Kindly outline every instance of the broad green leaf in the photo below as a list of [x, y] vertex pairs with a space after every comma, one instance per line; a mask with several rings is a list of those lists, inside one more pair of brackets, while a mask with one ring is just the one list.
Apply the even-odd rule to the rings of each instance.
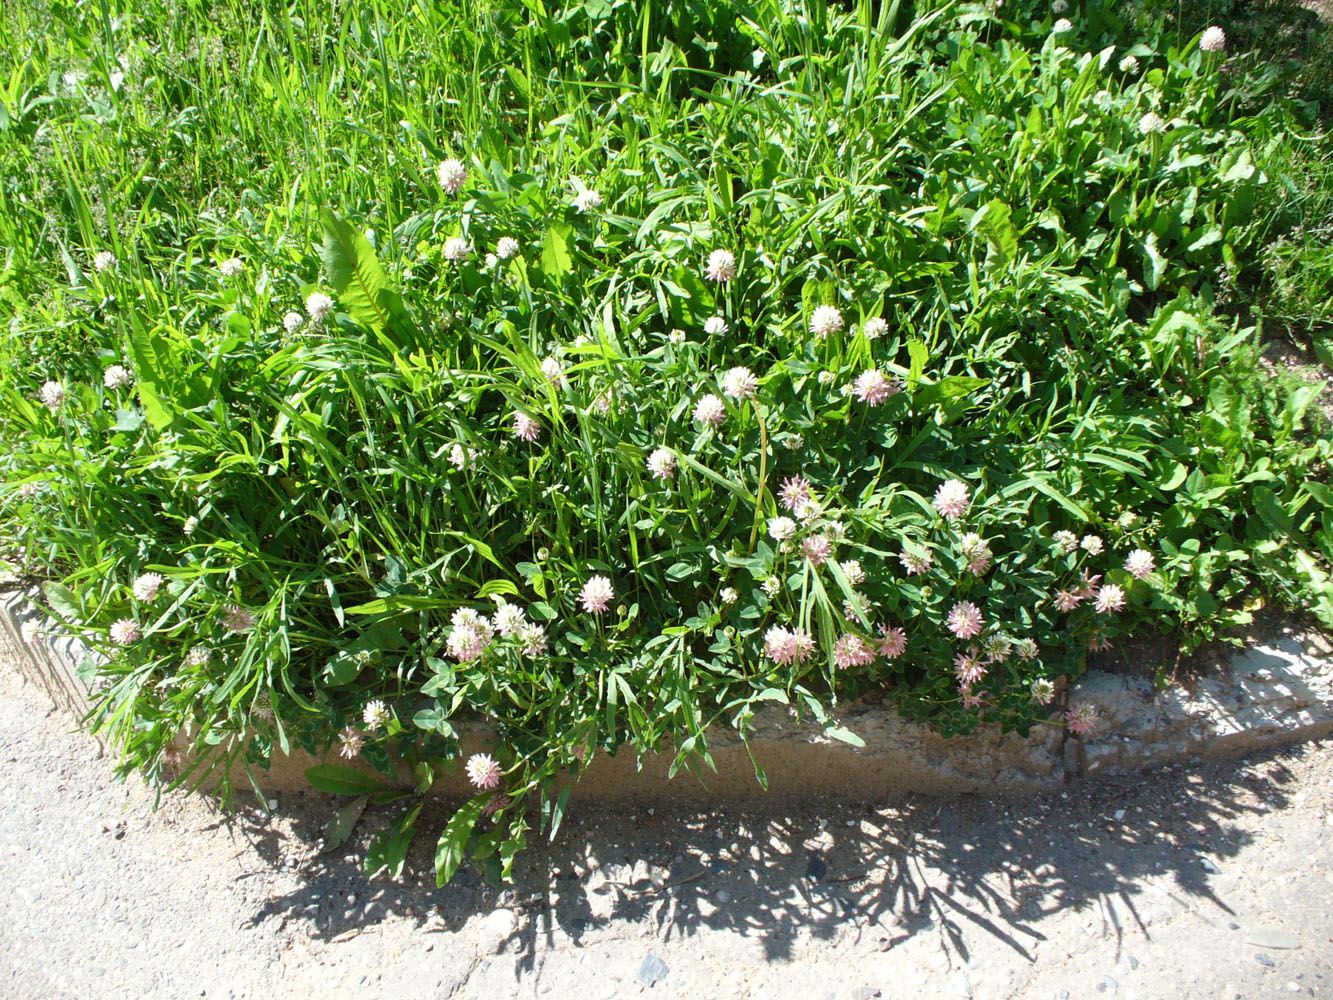
[[541, 269], [548, 279], [556, 282], [573, 268], [573, 261], [568, 249], [568, 242], [573, 230], [566, 224], [557, 222], [547, 230], [542, 242]]
[[320, 764], [308, 769], [305, 773], [306, 780], [315, 788], [324, 792], [343, 795], [373, 795], [392, 790], [392, 786], [373, 776], [349, 767], [331, 764]]
[[865, 743], [863, 739], [853, 732], [843, 727], [831, 727], [824, 730], [825, 735], [840, 741], [856, 747], [864, 747]]
[[394, 880], [401, 876], [407, 852], [416, 832], [416, 821], [424, 805], [419, 802], [409, 810], [387, 829], [376, 836], [368, 847], [364, 865], [364, 870], [368, 877], [373, 877], [384, 871]]
[[438, 841], [435, 857], [435, 863], [437, 887], [442, 887], [453, 878], [463, 858], [467, 842], [492, 793], [484, 793], [469, 800], [449, 820]]
[[335, 810], [323, 831], [323, 846], [319, 853], [328, 853], [339, 847], [347, 840], [370, 799], [363, 794]]
[[379, 333], [403, 332], [406, 316], [401, 298], [391, 287], [372, 246], [363, 234], [329, 210], [324, 208], [319, 215], [325, 234], [320, 256], [330, 283], [337, 294], [339, 304], [355, 322]]
[[1012, 262], [1018, 255], [1018, 235], [1012, 222], [1012, 214], [1009, 206], [999, 199], [993, 199], [975, 212], [969, 224], [969, 230], [980, 232], [986, 239], [992, 256], [1002, 263]]
[[82, 606], [77, 596], [65, 586], [53, 581], [48, 581], [42, 585], [42, 589], [48, 603], [55, 612], [65, 619], [71, 621], [80, 621], [83, 616]]

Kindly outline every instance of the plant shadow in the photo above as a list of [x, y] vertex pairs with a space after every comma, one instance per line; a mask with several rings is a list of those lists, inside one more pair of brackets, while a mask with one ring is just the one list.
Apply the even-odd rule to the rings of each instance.
[[[313, 938], [335, 942], [387, 921], [405, 921], [425, 935], [475, 932], [497, 908], [514, 912], [516, 929], [490, 945], [516, 959], [516, 975], [534, 969], [543, 950], [582, 947], [627, 931], [665, 943], [711, 931], [735, 935], [768, 961], [794, 958], [801, 941], [852, 937], [883, 951], [932, 935], [955, 961], [966, 963], [977, 946], [1002, 948], [1031, 963], [1047, 918], [1067, 909], [1100, 913], [1104, 931], [1121, 942], [1129, 931], [1152, 935], [1140, 911], [1145, 897], [1167, 895], [1225, 922], [1233, 913], [1211, 882], [1222, 866], [1250, 841], [1245, 820], [1287, 806], [1293, 774], [1284, 761], [1306, 751], [1299, 747], [1252, 756], [1243, 764], [1216, 762], [1072, 785], [1066, 791], [1022, 799], [910, 797], [893, 803], [777, 802], [766, 808], [667, 809], [629, 804], [575, 809], [553, 843], [539, 842], [518, 858], [513, 884], [493, 887], [467, 866], [442, 890], [431, 877], [433, 844], [420, 835], [401, 881], [367, 878], [359, 866], [367, 839], [399, 814], [395, 806], [368, 811], [352, 841], [329, 853], [317, 854], [321, 827], [336, 801], [320, 795], [289, 796], [275, 822], [230, 818], [268, 863], [296, 874], [297, 888], [268, 897], [252, 918], [256, 926], [273, 916], [301, 923]], [[448, 816], [442, 808], [421, 830], [437, 829]]]

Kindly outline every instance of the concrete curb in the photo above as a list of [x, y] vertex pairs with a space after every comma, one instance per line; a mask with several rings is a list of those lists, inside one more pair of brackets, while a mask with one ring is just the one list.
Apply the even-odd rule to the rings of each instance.
[[[904, 719], [888, 706], [858, 703], [839, 706], [838, 723], [866, 741], [862, 749], [830, 739], [819, 726], [798, 722], [787, 707], [768, 703], [756, 715], [749, 750], [730, 729], [711, 732], [709, 750], [718, 770], [668, 778], [672, 753], [637, 755], [630, 751], [594, 759], [571, 793], [571, 799], [612, 801], [639, 800], [695, 802], [717, 799], [810, 798], [876, 799], [905, 793], [1015, 795], [1049, 791], [1077, 778], [1133, 772], [1193, 758], [1226, 756], [1333, 735], [1333, 650], [1321, 638], [1289, 636], [1228, 655], [1192, 686], [1159, 691], [1140, 679], [1090, 670], [1071, 687], [1070, 702], [1094, 704], [1102, 723], [1088, 739], [1070, 736], [1059, 726], [1036, 726], [1028, 738], [987, 726], [968, 736], [945, 738], [925, 725]], [[36, 642], [23, 642], [22, 622], [42, 619], [34, 603], [35, 592], [11, 592], [0, 601], [0, 655], [30, 681], [42, 685], [56, 706], [83, 717], [91, 704], [77, 667], [92, 654], [76, 639], [56, 635], [48, 622]], [[259, 783], [270, 792], [307, 789], [304, 772], [322, 760], [300, 752], [275, 758]], [[494, 734], [480, 722], [461, 728], [464, 755], [491, 746]], [[443, 795], [468, 794], [465, 778], [457, 769], [436, 782], [433, 791]], [[765, 793], [755, 777], [755, 760], [765, 769], [770, 789]], [[238, 788], [248, 783], [235, 772]], [[327, 759], [346, 765], [332, 753]]]

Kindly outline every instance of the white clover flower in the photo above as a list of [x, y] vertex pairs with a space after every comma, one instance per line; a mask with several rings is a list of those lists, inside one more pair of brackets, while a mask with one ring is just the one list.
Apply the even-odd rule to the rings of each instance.
[[363, 712], [363, 722], [368, 729], [375, 730], [382, 728], [392, 719], [392, 713], [382, 700], [375, 699], [365, 705]]
[[810, 332], [818, 338], [822, 338], [832, 333], [838, 332], [844, 328], [844, 320], [842, 314], [836, 307], [828, 305], [821, 305], [814, 310], [810, 322]]
[[720, 335], [728, 332], [728, 325], [725, 319], [720, 316], [713, 316], [705, 321], [703, 330], [706, 334], [713, 335]]
[[239, 257], [232, 257], [222, 262], [219, 266], [219, 271], [223, 277], [233, 277], [241, 273], [244, 268], [244, 263]]
[[685, 343], [686, 336], [683, 330], [677, 329], [672, 329], [668, 335], [668, 342], [674, 345], [679, 345]]
[[559, 389], [566, 383], [563, 368], [556, 357], [547, 357], [542, 362], [540, 368], [543, 375], [553, 387]]
[[197, 516], [190, 516], [183, 522], [182, 531], [186, 536], [192, 535], [198, 526], [199, 520]]
[[866, 576], [865, 572], [861, 564], [858, 560], [847, 560], [838, 565], [850, 585], [854, 587], [858, 586], [865, 582]]
[[875, 340], [887, 333], [888, 327], [887, 321], [881, 317], [872, 317], [864, 321], [862, 327], [862, 331], [867, 340]]
[[334, 307], [334, 300], [325, 293], [316, 291], [307, 296], [305, 303], [305, 308], [312, 322], [321, 323], [332, 314]]
[[724, 394], [730, 396], [738, 401], [753, 397], [757, 390], [757, 380], [753, 374], [748, 368], [737, 366], [728, 370], [723, 377], [722, 386]]
[[693, 413], [693, 419], [698, 422], [716, 427], [725, 420], [725, 405], [719, 396], [712, 394], [706, 394], [699, 399]]
[[1055, 693], [1055, 688], [1053, 682], [1047, 679], [1041, 678], [1033, 681], [1031, 686], [1032, 696], [1033, 700], [1041, 705], [1047, 705], [1053, 700]]
[[793, 537], [797, 530], [797, 523], [787, 516], [778, 516], [768, 520], [767, 526], [769, 535], [775, 540], [784, 541]]
[[738, 593], [733, 587], [726, 587], [721, 592], [719, 596], [720, 602], [724, 605], [730, 605], [735, 603], [739, 597]]
[[1199, 42], [1199, 46], [1202, 51], [1210, 53], [1224, 52], [1226, 45], [1226, 38], [1225, 33], [1221, 27], [1214, 25], [1204, 31]]
[[288, 334], [292, 334], [299, 330], [305, 321], [305, 317], [301, 313], [294, 311], [288, 311], [283, 318], [282, 324], [284, 329]]
[[106, 388], [114, 389], [127, 386], [132, 383], [133, 377], [127, 368], [121, 365], [112, 365], [105, 369], [103, 376], [103, 383]]
[[574, 200], [574, 205], [579, 212], [587, 213], [595, 210], [601, 206], [603, 202], [602, 196], [594, 189], [584, 189], [578, 192]]
[[184, 663], [188, 666], [194, 668], [199, 669], [207, 666], [211, 659], [211, 651], [207, 646], [197, 645], [190, 649], [184, 659]]
[[483, 264], [484, 270], [493, 270], [498, 267], [500, 260], [498, 256], [494, 253], [487, 253], [484, 258]]
[[93, 257], [93, 266], [97, 272], [104, 272], [116, 266], [117, 260], [116, 256], [111, 251], [100, 251]]
[[445, 260], [452, 262], [458, 262], [464, 260], [471, 252], [467, 241], [461, 237], [451, 237], [444, 244], [443, 253]]
[[1070, 32], [1073, 28], [1072, 22], [1065, 18], [1059, 18], [1052, 26], [1052, 34], [1061, 34]]
[[1101, 554], [1104, 549], [1104, 543], [1100, 536], [1090, 534], [1084, 536], [1080, 542], [1080, 547], [1089, 554], [1095, 556]]
[[493, 618], [495, 630], [501, 635], [507, 637], [516, 637], [526, 622], [524, 610], [516, 605], [503, 602], [498, 606]]
[[1120, 72], [1131, 75], [1137, 73], [1139, 68], [1139, 63], [1136, 57], [1131, 54], [1127, 54], [1120, 60], [1118, 65]]
[[517, 239], [507, 236], [499, 239], [496, 245], [495, 254], [500, 260], [507, 260], [519, 254], [520, 250], [520, 245]]
[[677, 457], [672, 449], [665, 447], [658, 447], [648, 457], [646, 463], [648, 470], [655, 478], [665, 481], [674, 477], [677, 467]]
[[708, 256], [706, 277], [712, 281], [722, 283], [728, 282], [734, 278], [736, 273], [736, 261], [734, 255], [726, 249], [716, 249]]
[[1051, 7], [1052, 12], [1057, 15], [1062, 15], [1068, 11], [1069, 7], [1067, 0], [1053, 0]]
[[477, 453], [475, 449], [466, 448], [460, 443], [456, 443], [451, 446], [448, 462], [460, 471], [464, 471], [474, 462]]
[[1146, 135], [1164, 131], [1166, 127], [1166, 121], [1155, 112], [1149, 111], [1140, 118], [1138, 126], [1141, 132]]
[[142, 574], [135, 579], [132, 586], [132, 591], [136, 599], [146, 603], [150, 603], [155, 600], [165, 579], [160, 574], [152, 572]]
[[66, 390], [62, 383], [53, 380], [49, 380], [42, 385], [39, 391], [39, 400], [52, 411], [59, 408], [66, 399]]
[[119, 645], [129, 645], [137, 641], [141, 636], [140, 628], [134, 620], [126, 618], [117, 620], [110, 626], [109, 633], [111, 640]]
[[527, 657], [532, 658], [542, 655], [546, 651], [547, 641], [545, 631], [543, 627], [534, 623], [525, 623], [519, 630], [517, 638], [520, 645], [521, 654]]
[[440, 163], [437, 169], [438, 182], [447, 194], [453, 195], [458, 193], [464, 185], [468, 175], [467, 169], [462, 162], [457, 159], [449, 158]]

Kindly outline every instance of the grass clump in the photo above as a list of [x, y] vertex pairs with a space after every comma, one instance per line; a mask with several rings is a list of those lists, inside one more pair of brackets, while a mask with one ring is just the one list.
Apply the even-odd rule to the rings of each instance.
[[[6, 303], [3, 528], [14, 566], [43, 579], [51, 611], [97, 650], [95, 725], [121, 746], [125, 768], [183, 784], [237, 760], [258, 776], [275, 751], [332, 747], [392, 774], [391, 752], [409, 760], [423, 792], [457, 756], [460, 718], [489, 719], [498, 743], [466, 767], [477, 792], [440, 836], [439, 877], [447, 880], [465, 853], [506, 874], [535, 814], [558, 825], [551, 779], [625, 746], [706, 764], [709, 726], [748, 730], [761, 705], [782, 703], [855, 743], [837, 723], [836, 702], [872, 688], [952, 734], [980, 724], [1097, 726], [1079, 707], [1054, 704], [1058, 682], [1082, 671], [1088, 653], [1142, 630], [1177, 631], [1192, 645], [1244, 624], [1262, 601], [1307, 608], [1332, 625], [1333, 496], [1315, 391], [1264, 375], [1245, 298], [1280, 237], [1296, 241], [1312, 198], [1278, 169], [1307, 155], [1282, 130], [1305, 110], [1280, 89], [1257, 110], [1234, 100], [1233, 55], [1161, 25], [1133, 35], [1109, 10], [939, 4], [649, 3], [402, 5], [171, 4], [50, 8], [25, 0], [2, 14], [8, 48], [21, 54], [4, 91], [0, 236], [8, 250], [0, 295]], [[410, 808], [367, 863], [397, 871], [420, 810]], [[326, 767], [315, 776], [328, 788], [365, 788], [365, 781]], [[182, 733], [197, 764], [174, 764]]]

